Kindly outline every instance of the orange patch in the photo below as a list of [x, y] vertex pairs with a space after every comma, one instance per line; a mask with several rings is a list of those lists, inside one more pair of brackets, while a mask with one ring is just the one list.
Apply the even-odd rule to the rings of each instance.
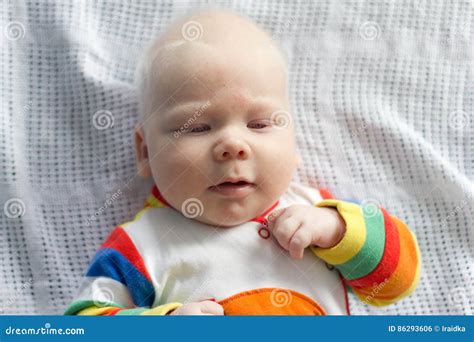
[[326, 315], [324, 309], [316, 302], [310, 298], [298, 292], [292, 290], [279, 288], [261, 288], [242, 292], [217, 302], [224, 307], [224, 315]]

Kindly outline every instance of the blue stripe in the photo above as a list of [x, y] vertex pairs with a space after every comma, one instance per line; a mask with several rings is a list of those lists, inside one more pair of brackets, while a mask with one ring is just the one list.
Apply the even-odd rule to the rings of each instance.
[[139, 270], [135, 267], [119, 252], [110, 248], [105, 248], [100, 250], [99, 250], [92, 261], [86, 276], [97, 277], [109, 277], [125, 285], [129, 290], [134, 303], [138, 306], [146, 306], [151, 307], [154, 301], [155, 295], [153, 286], [149, 280], [145, 278]]
[[349, 198], [347, 199], [343, 199], [342, 201], [353, 203], [359, 205], [361, 204], [361, 202], [355, 199]]

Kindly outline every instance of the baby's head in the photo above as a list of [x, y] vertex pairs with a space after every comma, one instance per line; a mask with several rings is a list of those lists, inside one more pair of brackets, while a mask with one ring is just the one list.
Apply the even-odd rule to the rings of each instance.
[[[290, 113], [285, 65], [282, 55], [269, 36], [248, 20], [228, 12], [216, 10], [206, 10], [195, 14], [172, 25], [164, 34], [154, 41], [138, 65], [137, 75], [140, 109], [140, 120], [135, 130], [135, 143], [139, 175], [152, 178], [166, 201], [175, 208], [183, 213], [185, 205], [191, 201], [199, 201], [202, 206], [202, 214], [193, 219], [216, 226], [231, 227], [252, 219], [273, 205], [287, 189], [299, 161], [296, 151], [293, 122]], [[246, 181], [240, 187], [226, 182]]]

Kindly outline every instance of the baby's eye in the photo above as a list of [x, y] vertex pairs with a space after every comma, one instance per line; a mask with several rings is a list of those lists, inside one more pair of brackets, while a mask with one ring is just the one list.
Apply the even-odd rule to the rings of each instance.
[[202, 126], [197, 126], [189, 128], [187, 131], [191, 133], [200, 133], [210, 129], [209, 125], [200, 125]]
[[269, 120], [265, 120], [261, 121], [255, 121], [248, 124], [248, 127], [251, 128], [258, 129], [262, 129], [267, 127], [271, 125]]

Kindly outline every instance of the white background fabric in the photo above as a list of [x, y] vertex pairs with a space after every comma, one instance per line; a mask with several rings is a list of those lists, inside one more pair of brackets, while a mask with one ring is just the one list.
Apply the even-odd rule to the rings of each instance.
[[[473, 314], [473, 160], [474, 138], [472, 60], [473, 1], [326, 1], [223, 1], [216, 4], [249, 16], [279, 40], [288, 55], [298, 146], [304, 160], [295, 179], [303, 184], [328, 188], [338, 197], [380, 203], [391, 213], [405, 220], [417, 235], [423, 260], [421, 281], [415, 294], [395, 305], [383, 309], [367, 307], [351, 296], [351, 311], [356, 314]], [[131, 131], [137, 116], [135, 94], [132, 83], [135, 63], [143, 45], [175, 18], [208, 2], [119, 1], [3, 1], [0, 10], [0, 77], [1, 81], [0, 122], [0, 203], [3, 208], [0, 217], [0, 307], [3, 314], [61, 314], [77, 292], [80, 280], [96, 250], [115, 225], [128, 220], [142, 205], [151, 185], [136, 176]], [[103, 116], [111, 121], [94, 121]]]

